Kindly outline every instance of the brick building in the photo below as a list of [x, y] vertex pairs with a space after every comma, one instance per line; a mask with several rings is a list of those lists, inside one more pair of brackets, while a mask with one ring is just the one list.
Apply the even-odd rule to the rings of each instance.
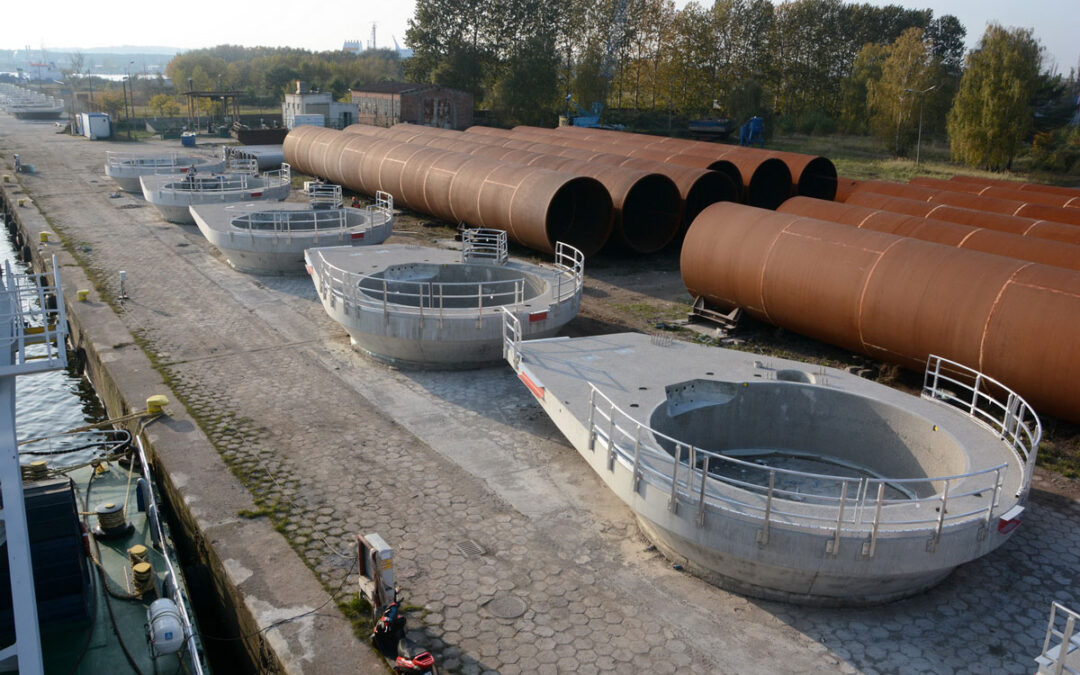
[[387, 127], [400, 122], [406, 122], [452, 129], [463, 129], [473, 125], [473, 96], [466, 92], [430, 84], [417, 84], [397, 82], [383, 82], [364, 86], [363, 88], [351, 90], [351, 101], [358, 106], [357, 123]]

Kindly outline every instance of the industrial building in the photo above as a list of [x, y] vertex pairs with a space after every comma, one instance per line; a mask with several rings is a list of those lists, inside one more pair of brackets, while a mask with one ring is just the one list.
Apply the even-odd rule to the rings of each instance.
[[341, 129], [357, 122], [357, 106], [354, 98], [352, 103], [335, 101], [332, 93], [309, 89], [306, 82], [297, 79], [295, 93], [286, 94], [282, 107], [283, 122], [286, 128], [291, 129], [297, 126], [310, 125]]
[[403, 122], [460, 130], [473, 125], [473, 97], [470, 93], [436, 85], [398, 82], [384, 82], [367, 85], [360, 89], [351, 89], [351, 100], [358, 108], [357, 123], [387, 127]]

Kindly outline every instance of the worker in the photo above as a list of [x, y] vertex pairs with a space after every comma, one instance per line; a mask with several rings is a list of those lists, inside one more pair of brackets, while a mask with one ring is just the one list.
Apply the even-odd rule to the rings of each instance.
[[358, 197], [354, 195], [351, 200], [350, 207], [356, 209], [361, 207]]

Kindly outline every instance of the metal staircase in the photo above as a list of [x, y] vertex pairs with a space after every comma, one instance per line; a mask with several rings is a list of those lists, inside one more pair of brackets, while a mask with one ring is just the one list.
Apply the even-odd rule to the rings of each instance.
[[61, 369], [67, 366], [66, 351], [67, 321], [61, 292], [57, 262], [54, 256], [52, 262], [53, 277], [51, 285], [48, 274], [14, 274], [10, 262], [6, 262], [0, 282], [0, 489], [3, 505], [0, 515], [6, 534], [16, 641], [0, 648], [0, 665], [16, 658], [19, 673], [43, 673], [43, 664], [24, 494], [19, 462], [15, 424], [16, 376]]

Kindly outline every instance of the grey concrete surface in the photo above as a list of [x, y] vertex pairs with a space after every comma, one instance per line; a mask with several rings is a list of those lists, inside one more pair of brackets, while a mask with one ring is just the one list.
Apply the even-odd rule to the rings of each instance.
[[[118, 318], [136, 336], [190, 415], [174, 402], [178, 424], [198, 423], [232, 475], [180, 435], [158, 438], [166, 465], [188, 459], [173, 476], [190, 509], [197, 513], [249, 608], [266, 624], [318, 606], [344, 579], [351, 588], [352, 534], [377, 531], [396, 547], [398, 571], [409, 605], [414, 637], [433, 650], [448, 673], [520, 673], [1031, 672], [1052, 598], [1075, 606], [1080, 600], [1080, 505], [1034, 494], [1029, 516], [1017, 534], [993, 555], [961, 568], [940, 587], [909, 600], [867, 610], [816, 610], [745, 600], [680, 572], [645, 544], [629, 512], [586, 467], [507, 366], [464, 372], [395, 371], [353, 352], [344, 331], [325, 315], [308, 280], [249, 276], [234, 272], [194, 228], [168, 224], [139, 199], [113, 199], [102, 167], [106, 149], [170, 148], [176, 145], [96, 142], [56, 135], [52, 126], [29, 124], [0, 115], [0, 155], [18, 152], [41, 173], [20, 179], [95, 279], [115, 295], [117, 270], [126, 269], [130, 296]], [[289, 672], [375, 672], [368, 645], [355, 638], [331, 604], [301, 626], [286, 624], [266, 632]], [[275, 514], [276, 534], [267, 519], [237, 516], [253, 504]], [[113, 367], [120, 383], [147, 373], [127, 373], [118, 355]], [[135, 351], [126, 338], [112, 337], [111, 352]], [[309, 593], [302, 602], [277, 598]]]

